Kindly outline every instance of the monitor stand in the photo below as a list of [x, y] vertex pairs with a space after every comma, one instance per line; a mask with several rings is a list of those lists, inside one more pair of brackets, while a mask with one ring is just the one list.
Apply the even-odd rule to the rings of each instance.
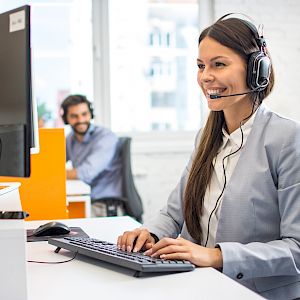
[[[0, 283], [1, 299], [10, 299], [27, 300], [27, 279], [26, 256], [26, 241], [24, 220], [8, 219], [0, 219], [0, 278]], [[21, 203], [19, 193], [19, 189], [20, 183], [0, 183], [0, 211], [21, 211]]]

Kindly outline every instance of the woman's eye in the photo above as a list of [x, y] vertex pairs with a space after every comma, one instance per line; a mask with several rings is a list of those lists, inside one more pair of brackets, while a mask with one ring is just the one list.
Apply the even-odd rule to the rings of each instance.
[[216, 67], [222, 67], [227, 66], [223, 63], [221, 62], [217, 62], [215, 63]]
[[198, 63], [197, 65], [199, 69], [203, 70], [205, 67], [205, 65], [203, 64]]

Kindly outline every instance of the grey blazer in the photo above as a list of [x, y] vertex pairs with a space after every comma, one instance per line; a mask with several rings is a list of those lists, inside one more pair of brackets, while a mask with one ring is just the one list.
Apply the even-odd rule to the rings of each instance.
[[[223, 273], [265, 297], [271, 299], [292, 299], [300, 297], [300, 124], [282, 117], [270, 111], [263, 103], [258, 109], [251, 132], [242, 150], [237, 164], [224, 193], [216, 237], [216, 241], [222, 250], [223, 260]], [[193, 241], [187, 230], [182, 213], [183, 195], [192, 161], [194, 157], [194, 153], [181, 178], [180, 182], [169, 197], [167, 205], [162, 209], [157, 217], [143, 225], [159, 237], [177, 237], [180, 233], [183, 238]]]

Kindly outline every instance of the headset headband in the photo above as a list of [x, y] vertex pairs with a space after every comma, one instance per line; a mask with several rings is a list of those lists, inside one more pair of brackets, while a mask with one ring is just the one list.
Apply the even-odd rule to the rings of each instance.
[[216, 22], [217, 23], [227, 18], [228, 16], [233, 15], [241, 15], [245, 17], [250, 20], [252, 21], [250, 23], [250, 21], [239, 18], [240, 21], [242, 22], [251, 30], [260, 49], [265, 52], [266, 44], [266, 42], [263, 36], [263, 34], [260, 35], [257, 28], [253, 23], [254, 23], [252, 19], [252, 18], [245, 14], [241, 13], [228, 13], [223, 16], [219, 18]]

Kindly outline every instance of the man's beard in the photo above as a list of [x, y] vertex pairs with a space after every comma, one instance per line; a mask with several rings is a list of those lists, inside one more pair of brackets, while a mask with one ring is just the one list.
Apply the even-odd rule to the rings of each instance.
[[[90, 122], [83, 122], [81, 123], [77, 123], [72, 126], [72, 128], [75, 133], [79, 135], [85, 135], [85, 134], [88, 130], [90, 126]], [[79, 125], [81, 125], [84, 124], [88, 125], [86, 130], [84, 131], [79, 131], [75, 128]]]

